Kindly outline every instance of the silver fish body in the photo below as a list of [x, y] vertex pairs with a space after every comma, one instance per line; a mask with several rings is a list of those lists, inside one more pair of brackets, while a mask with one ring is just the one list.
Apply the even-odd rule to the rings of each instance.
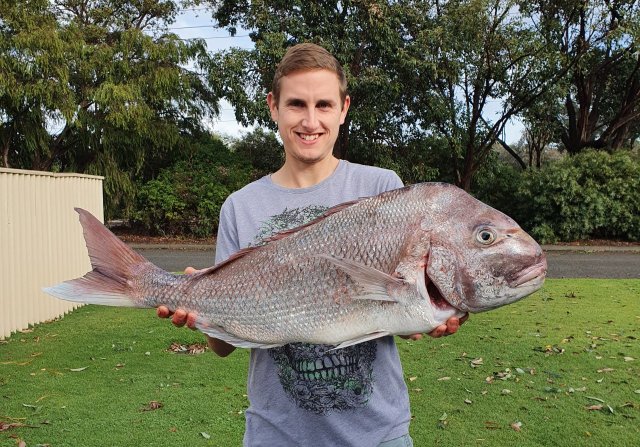
[[475, 199], [460, 189], [447, 184], [425, 183], [410, 186], [358, 201], [337, 206], [309, 224], [274, 236], [263, 246], [243, 250], [223, 263], [193, 275], [174, 275], [163, 271], [129, 249], [86, 211], [78, 210], [93, 268], [86, 276], [44, 290], [57, 297], [78, 302], [146, 307], [164, 305], [198, 313], [197, 325], [203, 332], [237, 346], [267, 348], [294, 342], [306, 342], [346, 346], [386, 335], [428, 332], [451, 317], [492, 309], [525, 297], [541, 287], [546, 273], [546, 260], [540, 246], [509, 217]]

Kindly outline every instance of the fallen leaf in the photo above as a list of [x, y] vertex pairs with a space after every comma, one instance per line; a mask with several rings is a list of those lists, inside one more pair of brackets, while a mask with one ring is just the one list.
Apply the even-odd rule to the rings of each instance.
[[70, 371], [74, 372], [78, 372], [83, 371], [88, 368], [88, 366], [84, 366], [86, 367], [74, 368], [70, 369]]
[[471, 367], [477, 367], [483, 364], [483, 358], [476, 358], [470, 362]]
[[451, 379], [451, 377], [446, 376], [444, 377], [439, 378], [436, 380], [441, 381], [447, 381]]
[[468, 405], [472, 404], [472, 401], [468, 399], [465, 399], [464, 402], [466, 404], [470, 404]]
[[634, 393], [639, 394], [640, 394], [640, 389], [636, 390], [635, 389]]
[[200, 432], [200, 434], [203, 438], [208, 439], [212, 438], [210, 437], [212, 436], [205, 432]]
[[411, 376], [413, 377], [409, 377], [409, 381], [413, 381], [417, 380], [417, 377], [415, 376]]
[[615, 369], [613, 368], [603, 368], [596, 371], [599, 373], [605, 373], [615, 371]]
[[[168, 350], [176, 353], [183, 354], [187, 354], [194, 355], [204, 353], [207, 349], [207, 345], [202, 343], [195, 343], [187, 345], [178, 343], [179, 342], [172, 342]], [[150, 355], [150, 351], [149, 354], [145, 353], [146, 355]]]
[[485, 428], [488, 429], [492, 430], [499, 429], [500, 427], [500, 426], [497, 422], [493, 421], [485, 421]]
[[511, 393], [511, 390], [507, 389], [503, 389], [501, 392], [501, 394], [506, 395]]
[[595, 411], [602, 410], [603, 406], [604, 405], [592, 405], [585, 408], [590, 411]]
[[511, 427], [514, 431], [521, 432], [522, 422], [518, 421], [511, 423]]
[[447, 413], [443, 413], [439, 419], [437, 424], [438, 428], [443, 429], [445, 429], [448, 423], [447, 419], [448, 417]]
[[151, 411], [159, 409], [163, 407], [163, 405], [161, 402], [157, 401], [150, 401], [149, 404], [142, 408], [141, 407], [141, 411]]
[[0, 432], [9, 430], [14, 428], [25, 427], [26, 425], [22, 423], [9, 423], [0, 421]]
[[633, 357], [625, 356], [624, 359], [625, 362], [629, 362], [634, 360], [634, 358]]

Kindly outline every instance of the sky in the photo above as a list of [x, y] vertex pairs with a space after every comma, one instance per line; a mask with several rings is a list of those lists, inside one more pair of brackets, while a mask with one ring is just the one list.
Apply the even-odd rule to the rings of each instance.
[[[183, 10], [178, 15], [175, 23], [170, 26], [169, 30], [184, 39], [201, 38], [205, 40], [209, 51], [214, 52], [232, 47], [253, 48], [253, 44], [248, 36], [248, 32], [241, 30], [234, 36], [230, 36], [226, 30], [214, 28], [215, 21], [211, 17], [210, 13], [205, 8], [197, 7]], [[253, 129], [253, 127], [244, 127], [235, 120], [234, 110], [230, 103], [223, 100], [220, 104], [220, 112], [219, 116], [206, 124], [207, 128], [216, 134], [238, 138]]]
[[[214, 52], [232, 47], [253, 48], [253, 44], [248, 36], [248, 32], [244, 30], [238, 30], [236, 36], [230, 36], [226, 30], [214, 28], [215, 22], [211, 17], [211, 13], [201, 6], [182, 10], [177, 17], [175, 22], [168, 29], [184, 39], [201, 38], [205, 40], [209, 51]], [[207, 128], [216, 134], [238, 138], [253, 129], [253, 127], [244, 127], [235, 120], [233, 107], [228, 102], [223, 100], [220, 104], [220, 115], [206, 124]], [[506, 126], [504, 138], [507, 143], [512, 144], [517, 143], [521, 136], [523, 129], [521, 121], [516, 120], [511, 122]]]

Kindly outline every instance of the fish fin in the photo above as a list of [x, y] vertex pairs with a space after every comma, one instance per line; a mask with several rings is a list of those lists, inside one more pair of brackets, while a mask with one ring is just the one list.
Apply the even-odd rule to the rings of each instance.
[[244, 348], [267, 349], [281, 346], [284, 344], [267, 344], [254, 342], [242, 339], [228, 332], [220, 326], [214, 326], [208, 323], [206, 320], [198, 318], [196, 321], [196, 326], [198, 330], [209, 336], [223, 341], [237, 347]]
[[354, 261], [325, 254], [319, 254], [318, 257], [325, 259], [346, 273], [360, 286], [364, 288], [364, 294], [352, 297], [356, 299], [374, 300], [383, 301], [396, 302], [398, 300], [388, 295], [389, 286], [399, 286], [405, 283], [402, 279], [395, 278], [388, 274], [380, 271], [376, 269]]
[[42, 289], [46, 293], [61, 299], [81, 303], [128, 307], [149, 307], [134, 299], [131, 292], [130, 280], [134, 270], [140, 272], [142, 264], [147, 269], [160, 269], [132, 250], [105, 227], [100, 221], [87, 211], [80, 208], [74, 208], [78, 212], [86, 245], [93, 270], [82, 277]]
[[379, 338], [386, 336], [391, 335], [390, 332], [383, 330], [380, 331], [372, 332], [356, 338], [349, 340], [344, 341], [330, 350], [331, 351], [348, 347], [357, 344]]
[[329, 216], [358, 203], [361, 199], [336, 205], [323, 213], [323, 214], [309, 222], [300, 226], [278, 232], [262, 240], [262, 244], [254, 246], [247, 247], [239, 250], [225, 260], [216, 265], [200, 271], [194, 274], [192, 278], [195, 278], [208, 275], [213, 273], [222, 267], [232, 263], [238, 259], [254, 251], [262, 249], [267, 244], [284, 238], [314, 224], [319, 221], [324, 219]]
[[351, 201], [345, 202], [334, 206], [328, 209], [317, 217], [306, 223], [299, 226], [293, 228], [280, 231], [262, 240], [262, 242], [266, 243], [281, 239], [286, 237], [318, 222], [333, 214], [337, 213], [358, 203], [364, 199], [357, 199]]

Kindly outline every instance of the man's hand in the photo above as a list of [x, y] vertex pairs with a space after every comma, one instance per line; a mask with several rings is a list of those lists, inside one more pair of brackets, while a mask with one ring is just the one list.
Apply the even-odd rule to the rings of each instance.
[[[179, 327], [186, 326], [193, 330], [197, 329], [196, 328], [195, 324], [196, 322], [196, 313], [188, 313], [182, 309], [178, 309], [174, 314], [165, 306], [162, 305], [157, 308], [157, 316], [161, 318], [167, 318], [172, 317], [172, 322], [175, 326]], [[185, 274], [189, 275], [199, 271], [192, 267], [187, 267], [184, 272]]]
[[[178, 327], [186, 326], [193, 330], [197, 329], [196, 326], [197, 314], [194, 312], [187, 312], [182, 309], [178, 309], [173, 313], [165, 306], [162, 305], [157, 308], [157, 315], [161, 318], [167, 318], [171, 317], [173, 324]], [[221, 357], [225, 357], [235, 350], [235, 346], [229, 344], [221, 340], [210, 337], [205, 334], [209, 348], [219, 356]], [[186, 267], [184, 274], [192, 274], [199, 271], [192, 267]]]
[[[465, 314], [462, 318], [453, 317], [449, 318], [446, 323], [439, 326], [434, 329], [427, 334], [430, 336], [436, 338], [453, 334], [457, 331], [461, 324], [463, 324], [468, 318], [468, 314]], [[419, 340], [424, 336], [421, 334], [413, 334], [406, 336], [400, 336], [401, 338], [413, 340]]]

